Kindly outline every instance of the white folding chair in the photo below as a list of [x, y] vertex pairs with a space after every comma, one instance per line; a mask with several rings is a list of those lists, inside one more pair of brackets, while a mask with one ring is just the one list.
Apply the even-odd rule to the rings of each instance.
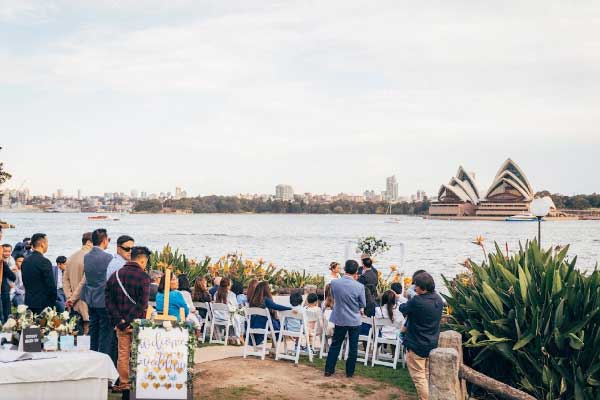
[[[371, 364], [372, 366], [377, 365], [387, 366], [396, 369], [398, 361], [401, 357], [403, 369], [405, 366], [405, 361], [403, 347], [398, 334], [395, 338], [386, 338], [380, 337], [382, 327], [393, 327], [397, 329], [392, 321], [388, 318], [374, 318], [374, 339], [372, 360]], [[393, 356], [383, 353], [381, 349], [383, 345], [390, 345], [394, 346], [394, 352]]]
[[[368, 364], [368, 360], [370, 355], [371, 347], [373, 340], [373, 331], [374, 333], [373, 324], [373, 318], [362, 316], [361, 319], [361, 325], [365, 324], [369, 325], [369, 330], [367, 335], [359, 335], [358, 341], [359, 347], [357, 357], [357, 362], [362, 362], [366, 367]], [[349, 345], [346, 346], [345, 358], [347, 361], [349, 352]], [[365, 351], [360, 350], [360, 345], [363, 341], [365, 344]], [[361, 328], [362, 331], [362, 325]]]
[[[212, 310], [212, 320], [210, 334], [209, 343], [214, 343], [223, 344], [226, 346], [228, 345], [229, 333], [229, 329], [232, 324], [231, 317], [231, 313], [227, 304], [217, 303], [211, 303], [210, 306]], [[224, 340], [216, 339], [214, 337], [215, 328], [220, 326], [224, 327]]]
[[[319, 355], [320, 359], [327, 357], [332, 341], [332, 336], [327, 335], [327, 330], [329, 321], [326, 319], [324, 314], [323, 314], [321, 326], [322, 326], [320, 349]], [[344, 352], [344, 348], [348, 346], [348, 338], [347, 335], [342, 345], [340, 350], [339, 359], [341, 360], [343, 356]]]
[[[277, 342], [269, 310], [265, 308], [251, 307], [245, 308], [246, 326], [246, 333], [244, 345], [243, 356], [245, 359], [248, 355], [260, 357], [263, 361], [265, 359], [267, 352], [267, 341], [270, 334], [273, 344], [277, 343]], [[267, 318], [264, 327], [252, 328], [251, 325], [252, 316], [261, 316]], [[257, 346], [255, 338], [255, 335], [262, 335], [263, 337], [261, 349], [257, 351]]]
[[[316, 310], [307, 310], [306, 315], [307, 324], [307, 329], [311, 344], [312, 349], [315, 350], [318, 348], [316, 342], [318, 337], [319, 339], [322, 335], [323, 325], [323, 311], [319, 308]], [[314, 323], [314, 329], [310, 332], [310, 327], [311, 323]]]
[[[301, 347], [303, 339], [306, 340], [306, 344], [309, 361], [313, 362], [313, 355], [308, 332], [308, 326], [306, 313], [299, 314], [294, 311], [280, 311], [278, 314], [281, 325], [275, 351], [275, 360], [282, 359], [293, 360], [297, 365], [301, 352]], [[293, 331], [286, 329], [286, 321], [291, 319], [300, 319], [300, 331]], [[288, 339], [292, 339], [294, 343], [295, 352], [294, 356], [288, 355]], [[280, 351], [283, 343], [284, 349], [282, 353]]]
[[211, 326], [213, 317], [212, 316], [212, 312], [210, 307], [210, 303], [206, 302], [202, 302], [196, 303], [195, 301], [194, 306], [198, 309], [204, 309], [206, 312], [206, 316], [207, 317], [203, 318], [202, 325], [202, 336], [201, 336], [200, 340], [203, 344], [206, 340], [206, 335], [208, 330]]

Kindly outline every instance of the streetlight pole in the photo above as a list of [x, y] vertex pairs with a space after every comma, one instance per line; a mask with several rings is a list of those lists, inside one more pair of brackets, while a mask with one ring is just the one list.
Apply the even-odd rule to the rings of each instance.
[[541, 222], [543, 217], [541, 216], [537, 216], [538, 226], [538, 246], [541, 251]]

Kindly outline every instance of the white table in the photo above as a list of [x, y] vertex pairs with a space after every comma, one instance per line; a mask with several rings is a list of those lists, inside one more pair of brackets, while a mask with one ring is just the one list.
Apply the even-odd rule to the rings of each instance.
[[0, 363], [0, 398], [5, 399], [68, 400], [70, 399], [106, 400], [108, 395], [108, 381], [116, 381], [118, 374], [110, 357], [102, 353], [90, 351], [82, 352], [55, 352], [57, 358], [38, 360], [19, 361], [10, 363]]

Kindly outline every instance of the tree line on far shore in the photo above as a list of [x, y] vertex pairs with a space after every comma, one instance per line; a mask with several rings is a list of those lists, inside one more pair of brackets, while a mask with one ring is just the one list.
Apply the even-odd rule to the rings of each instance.
[[[189, 210], [194, 213], [269, 213], [292, 214], [387, 214], [390, 203], [384, 202], [362, 202], [336, 201], [328, 203], [309, 203], [302, 201], [291, 201], [251, 199], [242, 199], [232, 196], [201, 196], [203, 197], [188, 198], [176, 200], [138, 200], [134, 207], [134, 212], [158, 213], [165, 209], [174, 210]], [[422, 215], [427, 214], [430, 202], [427, 200], [418, 202], [405, 202], [391, 204], [391, 214], [400, 215]]]
[[546, 190], [536, 193], [536, 196], [544, 197], [545, 196], [550, 196], [558, 209], [577, 210], [583, 210], [593, 208], [600, 208], [600, 194], [596, 193], [586, 195], [582, 194], [571, 196], [562, 195], [557, 193], [553, 194]]

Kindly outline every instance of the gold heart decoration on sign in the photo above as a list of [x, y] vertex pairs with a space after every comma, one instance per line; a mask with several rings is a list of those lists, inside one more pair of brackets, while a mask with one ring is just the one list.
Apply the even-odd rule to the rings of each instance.
[[158, 389], [160, 387], [160, 383], [153, 383], [153, 387], [156, 389]]
[[140, 385], [145, 389], [147, 389], [149, 385], [149, 384], [148, 382], [144, 382]]
[[170, 383], [166, 383], [165, 385], [164, 383], [164, 387], [168, 390], [172, 387], [172, 384]]
[[178, 390], [182, 389], [183, 385], [184, 384], [178, 384], [180, 383], [176, 384], [176, 387]]

